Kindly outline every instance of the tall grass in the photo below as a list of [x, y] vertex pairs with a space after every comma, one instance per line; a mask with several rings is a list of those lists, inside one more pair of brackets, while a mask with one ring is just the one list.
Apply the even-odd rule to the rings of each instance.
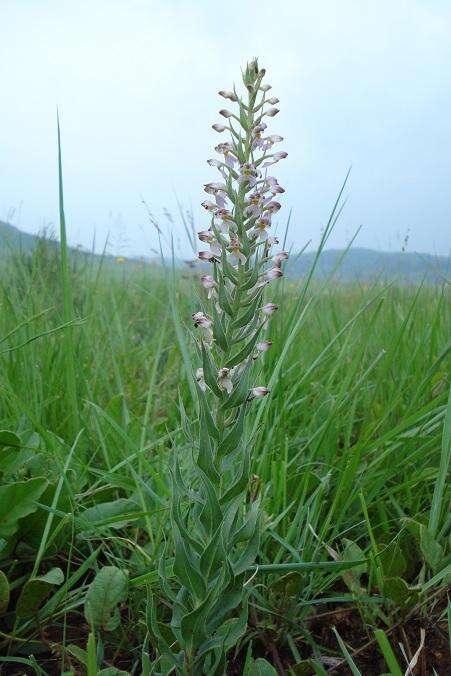
[[[281, 671], [281, 664], [324, 671], [324, 655], [349, 665], [347, 654], [364, 673], [382, 673], [386, 638], [401, 665], [399, 627], [415, 615], [427, 628], [443, 615], [443, 590], [450, 572], [446, 481], [449, 459], [449, 292], [447, 287], [411, 287], [353, 284], [344, 287], [314, 279], [298, 305], [304, 281], [285, 280], [274, 300], [283, 308], [272, 322], [270, 339], [289, 346], [282, 355], [265, 353], [261, 382], [272, 379], [272, 404], [254, 414], [255, 451], [252, 490], [261, 492], [265, 526], [255, 574], [250, 585], [251, 625], [241, 644], [244, 654], [252, 641], [254, 653], [264, 655]], [[62, 269], [73, 298], [73, 310], [66, 314], [67, 295], [61, 283], [61, 253], [44, 241], [33, 254], [13, 257], [0, 269], [0, 427], [17, 433], [22, 447], [14, 462], [7, 447], [0, 448], [3, 483], [44, 475], [49, 483], [14, 537], [2, 548], [0, 565], [11, 585], [11, 600], [1, 620], [0, 653], [5, 660], [24, 660], [31, 673], [58, 673], [89, 659], [92, 674], [102, 663], [145, 673], [154, 654], [154, 639], [147, 614], [146, 585], [163, 604], [157, 573], [159, 554], [168, 535], [168, 467], [175, 447], [187, 448], [180, 426], [181, 409], [193, 416], [189, 386], [171, 312], [175, 311], [180, 322], [189, 320], [199, 273], [177, 269], [173, 278], [175, 306], [168, 305], [166, 280], [159, 268], [84, 256], [69, 256]], [[85, 598], [95, 573], [108, 566], [128, 571], [129, 594], [119, 602], [121, 623], [112, 630], [96, 624], [87, 651], [88, 633], [81, 629]], [[336, 636], [315, 631], [315, 618], [326, 612], [333, 624], [340, 621], [336, 610], [357, 612], [380, 672], [371, 672], [354, 652], [353, 635], [338, 634], [346, 645], [344, 653]], [[39, 575], [57, 566], [64, 571], [64, 583], [43, 596], [36, 616], [16, 616], [15, 607], [19, 591], [31, 574], [39, 550]], [[312, 569], [294, 565], [312, 561], [329, 562], [363, 558], [365, 567], [347, 573], [326, 566]], [[76, 372], [79, 421], [74, 429], [75, 410], [68, 365], [72, 353]], [[394, 578], [401, 578], [410, 591], [403, 593], [394, 591]], [[72, 345], [68, 343], [67, 323], [74, 319]], [[391, 564], [404, 558], [403, 571]], [[273, 564], [288, 565], [274, 573]]]

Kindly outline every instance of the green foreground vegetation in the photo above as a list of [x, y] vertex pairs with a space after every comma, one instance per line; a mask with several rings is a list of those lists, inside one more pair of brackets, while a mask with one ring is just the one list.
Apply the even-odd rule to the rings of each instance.
[[[269, 333], [280, 348], [262, 359], [261, 382], [270, 385], [272, 394], [254, 407], [250, 422], [256, 438], [250, 498], [261, 495], [265, 526], [256, 569], [249, 572], [250, 612], [248, 628], [231, 657], [233, 673], [275, 673], [245, 656], [265, 657], [279, 673], [294, 674], [403, 674], [410, 662], [418, 662], [415, 673], [444, 673], [450, 631], [446, 592], [451, 573], [449, 549], [450, 525], [446, 481], [450, 451], [451, 413], [449, 390], [450, 286], [337, 285], [333, 278], [310, 282], [304, 276], [297, 282], [281, 279], [269, 299], [280, 304]], [[0, 624], [0, 659], [5, 673], [150, 674], [155, 645], [150, 616], [150, 598], [157, 599], [160, 620], [165, 617], [165, 601], [156, 575], [163, 546], [171, 535], [167, 507], [170, 488], [168, 470], [174, 448], [191, 453], [180, 425], [195, 423], [190, 362], [192, 348], [190, 315], [196, 308], [198, 273], [147, 266], [104, 265], [99, 257], [60, 258], [59, 249], [44, 242], [33, 250], [8, 257], [0, 269]], [[170, 628], [162, 622], [160, 629], [171, 643]], [[348, 561], [360, 562], [348, 569], [338, 564]]]

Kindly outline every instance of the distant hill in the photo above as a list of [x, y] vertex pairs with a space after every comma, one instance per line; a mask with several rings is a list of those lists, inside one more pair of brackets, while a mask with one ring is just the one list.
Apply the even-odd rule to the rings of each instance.
[[[344, 256], [344, 251], [331, 249], [323, 251], [317, 264], [315, 276], [322, 278], [327, 277], [335, 271], [335, 278], [345, 282], [358, 280], [365, 282], [380, 278], [386, 280], [397, 279], [406, 283], [417, 283], [424, 280], [430, 283], [440, 282], [451, 277], [451, 257], [409, 252], [382, 252], [361, 248], [352, 248]], [[40, 236], [25, 233], [11, 225], [0, 221], [0, 259], [16, 251], [31, 252], [36, 246]], [[300, 255], [292, 254], [286, 268], [286, 275], [297, 277], [307, 274], [315, 258], [315, 252], [308, 252]], [[57, 242], [49, 240], [50, 246], [57, 246]], [[130, 263], [136, 262], [136, 258], [130, 257]], [[155, 258], [148, 262], [156, 263]]]
[[[451, 257], [412, 252], [380, 252], [363, 248], [352, 248], [346, 252], [332, 249], [323, 251], [317, 264], [316, 274], [320, 277], [325, 277], [331, 274], [338, 268], [335, 277], [345, 282], [359, 280], [364, 282], [380, 278], [386, 280], [398, 279], [407, 283], [417, 283], [424, 280], [430, 283], [440, 282], [451, 277]], [[290, 259], [286, 271], [289, 275], [297, 277], [307, 274], [310, 269], [315, 257], [315, 253], [311, 252], [297, 256], [293, 254]]]
[[20, 250], [25, 252], [29, 252], [33, 250], [37, 244], [38, 238], [37, 236], [23, 232], [14, 226], [0, 221], [0, 257], [8, 255], [12, 252]]

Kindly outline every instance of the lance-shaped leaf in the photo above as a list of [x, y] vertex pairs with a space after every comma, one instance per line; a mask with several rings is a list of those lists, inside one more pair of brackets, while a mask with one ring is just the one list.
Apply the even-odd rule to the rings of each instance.
[[200, 470], [199, 471], [200, 476], [205, 492], [206, 500], [201, 514], [201, 518], [208, 534], [210, 535], [215, 531], [222, 521], [222, 512], [214, 486], [206, 474]]
[[252, 300], [251, 304], [245, 312], [240, 315], [233, 323], [233, 328], [240, 328], [249, 324], [254, 318], [256, 314], [258, 306], [261, 300], [261, 293], [256, 298]]
[[244, 427], [246, 409], [246, 405], [244, 403], [240, 409], [238, 415], [234, 424], [218, 447], [218, 455], [221, 457], [225, 457], [235, 450], [242, 439]]
[[224, 550], [222, 542], [222, 527], [220, 524], [211, 538], [209, 543], [200, 558], [200, 569], [202, 574], [207, 582], [209, 581], [213, 571], [215, 571], [218, 563], [225, 557], [226, 553]]
[[222, 397], [222, 392], [219, 387], [217, 380], [218, 370], [214, 365], [210, 351], [202, 344], [202, 359], [204, 380], [208, 386], [218, 397]]
[[197, 647], [206, 639], [206, 618], [209, 612], [211, 605], [211, 597], [214, 592], [214, 587], [211, 587], [202, 602], [193, 610], [181, 618], [180, 629], [181, 635], [188, 648]]
[[255, 334], [242, 349], [227, 362], [226, 367], [230, 368], [245, 361], [246, 358], [251, 354], [254, 349], [260, 333], [262, 326], [261, 324]]
[[213, 327], [212, 325], [214, 339], [224, 352], [228, 352], [229, 346], [228, 341], [225, 332], [221, 317], [218, 313], [215, 306], [213, 304], [212, 308], [213, 322]]
[[240, 542], [247, 541], [251, 539], [257, 525], [257, 521], [259, 516], [260, 500], [255, 500], [252, 504], [249, 510], [244, 523], [236, 532], [233, 539], [234, 543], [236, 544]]
[[206, 589], [205, 582], [199, 570], [197, 561], [193, 553], [188, 550], [177, 526], [174, 522], [173, 535], [175, 545], [174, 572], [185, 587], [200, 601], [205, 597]]
[[201, 420], [199, 443], [199, 449], [197, 457], [197, 464], [201, 469], [210, 479], [213, 483], [218, 484], [220, 479], [219, 475], [214, 465], [212, 451], [212, 447], [208, 433], [207, 427], [203, 417]]
[[218, 440], [220, 439], [220, 435], [219, 431], [216, 426], [211, 413], [210, 407], [204, 392], [202, 390], [196, 382], [198, 398], [202, 412], [202, 416], [207, 427], [209, 434], [214, 438]]
[[9, 602], [10, 594], [10, 588], [8, 580], [4, 572], [0, 570], [0, 616], [7, 610]]
[[249, 449], [245, 449], [243, 455], [241, 466], [237, 479], [225, 493], [220, 500], [220, 504], [224, 505], [237, 496], [246, 490], [249, 482], [249, 474], [250, 466]]
[[241, 374], [240, 374], [238, 383], [230, 395], [226, 398], [222, 404], [222, 410], [224, 411], [231, 408], [240, 406], [247, 398], [249, 393], [249, 374], [251, 365], [249, 363]]
[[260, 532], [258, 518], [254, 525], [254, 529], [251, 538], [247, 542], [245, 549], [238, 560], [234, 565], [234, 570], [236, 574], [247, 571], [252, 563], [253, 564], [257, 555], [260, 541]]
[[231, 317], [235, 316], [235, 312], [232, 307], [231, 302], [223, 280], [222, 276], [218, 276], [218, 299], [220, 307]]

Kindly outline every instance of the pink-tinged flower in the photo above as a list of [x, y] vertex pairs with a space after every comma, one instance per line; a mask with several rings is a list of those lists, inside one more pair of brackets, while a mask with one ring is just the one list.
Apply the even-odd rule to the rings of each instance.
[[288, 153], [284, 151], [279, 151], [281, 152], [274, 153], [273, 155], [269, 155], [267, 161], [263, 163], [262, 167], [265, 167], [270, 166], [282, 159], [285, 159], [288, 155]]
[[269, 247], [280, 244], [279, 243], [279, 239], [277, 237], [273, 236], [269, 236], [266, 241], [267, 246]]
[[216, 194], [217, 192], [221, 192], [226, 193], [227, 191], [227, 187], [225, 184], [221, 183], [209, 182], [211, 183], [204, 184], [204, 191], [210, 194]]
[[252, 388], [251, 392], [254, 398], [261, 398], [269, 394], [270, 390], [267, 388], [263, 386], [258, 386], [253, 388]]
[[209, 251], [199, 251], [198, 256], [199, 259], [203, 261], [212, 262], [217, 259], [216, 258], [216, 257], [211, 250]]
[[233, 384], [230, 378], [231, 373], [231, 369], [224, 367], [219, 369], [218, 374], [218, 385], [221, 390], [225, 391], [229, 394], [233, 391]]
[[271, 105], [277, 105], [275, 104], [279, 103], [279, 99], [276, 97], [272, 97], [268, 99], [265, 101]]
[[272, 202], [267, 203], [265, 207], [265, 210], [271, 213], [275, 213], [280, 210], [281, 206], [280, 202], [274, 201], [270, 201]]
[[214, 279], [211, 275], [205, 275], [201, 277], [201, 283], [203, 287], [207, 290], [207, 296], [209, 300], [212, 296], [216, 287], [216, 283]]
[[[221, 174], [224, 180], [227, 181], [228, 177], [225, 171], [224, 166], [224, 162], [214, 159], [208, 159], [207, 162], [209, 165], [217, 168]], [[225, 202], [224, 197], [220, 197], [220, 199], [224, 200], [224, 204]], [[216, 196], [217, 202], [218, 200], [218, 196]]]
[[204, 200], [201, 204], [206, 210], [212, 212], [216, 212], [217, 208], [217, 204], [212, 202], [208, 200]]
[[249, 187], [254, 187], [257, 180], [258, 172], [255, 168], [253, 164], [249, 163], [244, 163], [240, 168], [240, 175], [238, 179], [240, 183], [246, 182]]
[[254, 225], [253, 232], [255, 234], [262, 240], [266, 240], [268, 236], [267, 229], [271, 227], [271, 222], [268, 217], [262, 216], [256, 220]]
[[264, 123], [260, 123], [254, 127], [252, 131], [253, 135], [253, 142], [252, 146], [254, 149], [259, 148], [264, 148], [265, 144], [262, 138], [262, 133], [268, 126]]
[[208, 243], [210, 246], [210, 251], [213, 256], [219, 258], [221, 254], [221, 250], [218, 242], [214, 234], [211, 230], [205, 230], [197, 232], [199, 240]]
[[264, 112], [263, 115], [266, 115], [270, 117], [274, 117], [279, 111], [280, 113], [279, 109], [275, 108], [270, 108]]
[[229, 233], [229, 226], [236, 226], [232, 213], [228, 210], [223, 208], [218, 210], [215, 216], [221, 220], [220, 227], [221, 231], [225, 233]]
[[195, 326], [200, 328], [203, 332], [204, 339], [207, 344], [211, 344], [213, 339], [212, 325], [213, 323], [211, 317], [210, 317], [202, 312], [198, 312], [191, 315]]
[[234, 93], [234, 92], [222, 90], [217, 93], [224, 98], [229, 100], [233, 102], [237, 102], [238, 101], [237, 97]]
[[275, 279], [277, 279], [283, 276], [283, 272], [277, 266], [266, 271], [264, 275], [265, 280], [269, 282]]
[[212, 318], [200, 311], [197, 312], [192, 314], [192, 318], [196, 327], [209, 328], [211, 328], [212, 324]]
[[266, 316], [270, 316], [275, 313], [278, 309], [278, 305], [274, 303], [271, 302], [266, 304], [262, 306], [262, 311]]
[[232, 260], [233, 258], [237, 263], [238, 261], [245, 265], [247, 260], [245, 255], [241, 252], [241, 246], [239, 240], [235, 237], [230, 238], [230, 243], [228, 249], [230, 252]]
[[216, 123], [212, 125], [212, 127], [213, 129], [218, 132], [221, 133], [227, 129], [227, 126], [217, 123]]
[[266, 189], [268, 189], [274, 194], [278, 193], [280, 194], [285, 192], [284, 188], [278, 184], [277, 178], [273, 177], [267, 177], [265, 181], [265, 186], [267, 186]]
[[260, 86], [260, 90], [264, 92], [266, 92], [273, 87], [270, 86], [272, 85], [266, 84], [264, 84]]
[[250, 195], [247, 201], [247, 205], [245, 209], [245, 214], [251, 217], [260, 215], [262, 207], [266, 202], [268, 200], [265, 200], [262, 193], [258, 191], [256, 191]]
[[256, 347], [259, 352], [265, 352], [269, 350], [273, 343], [271, 342], [273, 341], [266, 340], [258, 343], [257, 343]]
[[233, 116], [233, 113], [229, 111], [226, 109], [221, 109], [219, 112], [220, 115], [226, 118], [229, 118]]
[[233, 167], [237, 160], [233, 146], [230, 143], [226, 142], [218, 144], [215, 148], [216, 152], [220, 153], [224, 155], [224, 161], [227, 166]]
[[196, 375], [195, 373], [196, 380], [201, 390], [205, 392], [206, 390], [206, 384], [204, 379], [204, 375], [203, 368], [199, 367], [196, 371]]
[[288, 260], [289, 256], [289, 255], [286, 251], [282, 251], [277, 253], [273, 256], [273, 262], [275, 266], [280, 267], [280, 266], [283, 260], [284, 261]]

